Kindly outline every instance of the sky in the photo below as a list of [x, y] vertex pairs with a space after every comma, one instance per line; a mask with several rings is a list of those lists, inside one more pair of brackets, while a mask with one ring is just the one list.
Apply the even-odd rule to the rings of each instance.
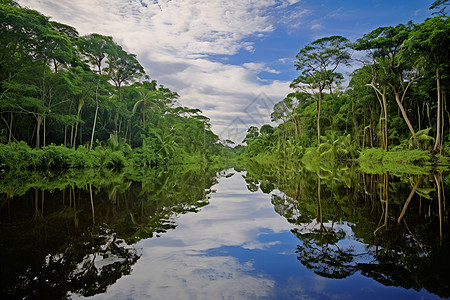
[[[178, 93], [180, 105], [199, 109], [211, 120], [212, 130], [222, 139], [229, 139], [240, 144], [249, 126], [260, 126], [269, 122], [273, 105], [282, 100], [291, 91], [289, 83], [298, 76], [294, 66], [295, 57], [301, 48], [318, 38], [334, 35], [342, 35], [353, 41], [379, 26], [393, 26], [411, 20], [417, 24], [432, 15], [428, 8], [433, 0], [287, 0], [74, 0], [18, 0], [21, 6], [37, 10], [55, 21], [75, 27], [81, 35], [96, 33], [110, 36], [127, 51], [135, 54], [151, 79]], [[351, 72], [350, 67], [342, 72]]]

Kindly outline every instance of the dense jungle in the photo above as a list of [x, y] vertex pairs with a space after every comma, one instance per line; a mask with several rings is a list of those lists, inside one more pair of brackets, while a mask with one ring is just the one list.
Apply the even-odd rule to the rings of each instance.
[[112, 37], [95, 33], [80, 35], [75, 27], [54, 21], [38, 11], [23, 7], [13, 0], [0, 0], [0, 285], [0, 299], [214, 299], [442, 299], [450, 297], [449, 223], [450, 113], [447, 97], [450, 85], [450, 23], [447, 16], [449, 1], [438, 0], [431, 5], [432, 16], [421, 23], [394, 24], [374, 29], [353, 41], [337, 34], [308, 42], [292, 60], [298, 76], [290, 84], [291, 92], [273, 106], [270, 123], [249, 125], [242, 142], [222, 138], [212, 131], [212, 122], [201, 109], [183, 106], [180, 95], [149, 77], [135, 54], [129, 52]]

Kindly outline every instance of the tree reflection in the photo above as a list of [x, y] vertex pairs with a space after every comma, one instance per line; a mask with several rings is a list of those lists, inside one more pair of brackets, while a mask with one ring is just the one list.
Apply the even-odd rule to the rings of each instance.
[[442, 172], [436, 172], [429, 175], [389, 174], [361, 174], [346, 166], [335, 166], [308, 168], [284, 169], [285, 174], [279, 177], [277, 172], [255, 166], [249, 166], [247, 170], [255, 186], [271, 177], [274, 185], [280, 192], [272, 192], [272, 203], [276, 212], [287, 219], [295, 227], [292, 231], [299, 240], [297, 250], [298, 260], [305, 266], [320, 276], [339, 279], [358, 273], [371, 278], [387, 286], [400, 286], [405, 288], [419, 290], [423, 288], [442, 297], [450, 297], [449, 275], [450, 261], [446, 255], [450, 249], [448, 236], [449, 224], [444, 191], [448, 190]]
[[[90, 296], [103, 292], [121, 277], [130, 273], [139, 256], [133, 244], [142, 239], [160, 235], [167, 231], [176, 227], [175, 216], [190, 212], [195, 212], [209, 203], [208, 195], [211, 186], [217, 182], [217, 171], [199, 168], [183, 169], [150, 169], [140, 173], [131, 170], [127, 173], [97, 174], [86, 174], [84, 181], [77, 177], [64, 177], [65, 183], [58, 182], [57, 175], [48, 180], [48, 186], [52, 189], [46, 189], [44, 182], [38, 182], [21, 196], [15, 196], [13, 192], [16, 188], [8, 188], [6, 183], [2, 182], [1, 187], [6, 187], [8, 194], [1, 197], [9, 200], [0, 208], [0, 265], [1, 299], [24, 298], [61, 299], [74, 294]], [[13, 179], [10, 186], [18, 185]]]

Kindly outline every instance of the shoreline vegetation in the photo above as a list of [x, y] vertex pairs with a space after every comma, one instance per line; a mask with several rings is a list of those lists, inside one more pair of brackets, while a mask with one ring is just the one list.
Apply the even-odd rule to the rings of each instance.
[[[434, 16], [418, 24], [409, 23], [376, 28], [353, 42], [339, 35], [320, 38], [304, 46], [297, 54], [294, 65], [300, 74], [289, 85], [294, 90], [274, 106], [270, 121], [279, 123], [275, 127], [270, 124], [250, 127], [244, 140], [247, 144], [241, 160], [265, 164], [282, 164], [302, 162], [305, 167], [314, 165], [318, 168], [323, 165], [357, 163], [365, 173], [402, 172], [421, 173], [420, 168], [427, 170], [448, 168], [450, 149], [450, 117], [447, 100], [450, 84], [450, 59], [449, 52], [441, 49], [450, 49], [450, 22], [447, 16], [448, 1], [435, 1], [429, 10], [440, 9]], [[354, 70], [346, 80], [341, 72], [349, 67]], [[341, 85], [348, 81], [347, 88]]]
[[179, 95], [150, 78], [145, 72], [136, 55], [128, 52], [111, 37], [93, 33], [81, 37], [75, 28], [54, 21], [37, 11], [21, 7], [16, 1], [0, 0], [0, 171], [51, 170], [94, 168], [119, 169], [129, 167], [154, 167], [164, 165], [214, 162], [230, 156], [234, 150], [211, 130], [210, 120], [199, 109], [182, 106], [178, 101]]
[[[355, 162], [365, 172], [414, 171], [418, 168], [430, 169], [445, 168], [449, 165], [450, 143], [450, 117], [447, 101], [449, 85], [449, 52], [441, 50], [450, 48], [450, 25], [445, 9], [449, 1], [443, 1], [445, 8], [420, 24], [409, 23], [377, 28], [353, 42], [342, 36], [323, 37], [312, 42], [299, 51], [294, 64], [300, 75], [291, 82], [292, 92], [274, 106], [271, 120], [279, 125], [250, 126], [243, 142], [246, 146], [236, 145], [231, 140], [221, 140], [211, 129], [210, 121], [199, 109], [180, 106], [179, 95], [149, 78], [135, 55], [126, 51], [109, 36], [92, 33], [81, 37], [75, 28], [54, 21], [37, 11], [22, 7], [14, 0], [0, 0], [0, 171], [4, 173], [36, 170], [99, 169], [117, 169], [232, 161], [282, 165], [301, 162], [306, 166]], [[352, 66], [348, 87], [343, 89], [344, 75], [338, 71]], [[440, 8], [442, 1], [437, 1], [430, 9]], [[358, 52], [358, 61], [353, 57]]]

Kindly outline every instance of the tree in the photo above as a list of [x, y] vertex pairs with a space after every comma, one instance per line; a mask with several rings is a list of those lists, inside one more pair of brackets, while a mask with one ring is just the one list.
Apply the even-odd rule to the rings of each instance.
[[110, 78], [116, 87], [118, 91], [119, 96], [119, 100], [121, 100], [121, 87], [123, 83], [128, 82], [140, 77], [144, 76], [144, 70], [136, 58], [136, 55], [125, 52], [120, 45], [114, 44], [114, 46], [109, 53], [107, 61], [108, 66], [107, 70]]
[[438, 14], [444, 16], [448, 15], [446, 10], [450, 4], [449, 1], [450, 0], [435, 0], [429, 8], [430, 10], [439, 9], [439, 11], [435, 12], [433, 12], [433, 15]]
[[99, 105], [99, 91], [100, 85], [102, 81], [102, 77], [104, 70], [103, 66], [105, 58], [107, 58], [113, 51], [115, 44], [111, 36], [105, 36], [97, 34], [89, 34], [79, 39], [77, 44], [82, 56], [87, 59], [84, 60], [91, 65], [96, 67], [98, 75], [95, 96], [95, 108], [96, 106], [94, 117], [91, 134], [90, 149], [92, 149], [94, 137], [97, 121]]
[[256, 126], [252, 126], [247, 130], [247, 134], [244, 139], [243, 142], [247, 143], [247, 145], [249, 144], [259, 136], [259, 130]]
[[[357, 50], [364, 50], [369, 51], [369, 55], [373, 62], [372, 67], [372, 82], [370, 83], [374, 89], [383, 99], [383, 106], [386, 106], [386, 89], [389, 88], [393, 92], [395, 100], [404, 120], [410, 131], [417, 145], [419, 144], [416, 134], [404, 108], [403, 102], [407, 92], [411, 85], [415, 80], [417, 76], [416, 70], [410, 68], [409, 61], [401, 58], [399, 54], [408, 35], [413, 25], [410, 23], [406, 25], [400, 24], [396, 26], [380, 27], [365, 35], [352, 46]], [[386, 117], [387, 116], [386, 107], [384, 107]]]
[[266, 125], [261, 126], [260, 131], [261, 135], [269, 136], [274, 133], [275, 129], [270, 125], [268, 124], [264, 124]]
[[146, 110], [150, 107], [148, 106], [153, 106], [155, 110], [156, 109], [160, 108], [157, 106], [156, 99], [161, 98], [165, 97], [164, 96], [161, 92], [156, 89], [156, 81], [153, 85], [145, 84], [147, 85], [143, 84], [139, 89], [138, 92], [139, 96], [139, 100], [134, 104], [132, 111], [134, 114], [137, 110], [138, 106], [142, 106], [141, 111], [142, 109], [142, 117], [143, 127], [145, 131]]
[[299, 89], [313, 95], [316, 99], [317, 125], [317, 139], [319, 145], [320, 143], [320, 115], [323, 92], [327, 87], [332, 94], [332, 88], [344, 77], [336, 71], [339, 66], [349, 64], [351, 57], [348, 51], [348, 45], [349, 41], [345, 37], [339, 36], [329, 36], [314, 41], [300, 50], [296, 57], [297, 61], [295, 64], [296, 69], [302, 74], [289, 85], [293, 88]]
[[422, 69], [434, 69], [436, 76], [437, 106], [437, 119], [435, 143], [433, 149], [435, 151], [442, 148], [442, 138], [441, 134], [443, 105], [442, 100], [443, 91], [441, 85], [442, 72], [446, 75], [449, 66], [450, 56], [448, 52], [442, 49], [449, 49], [450, 45], [450, 22], [448, 18], [435, 17], [428, 19], [422, 23], [415, 26], [405, 43], [405, 56], [409, 57], [413, 56], [415, 59], [415, 64]]

